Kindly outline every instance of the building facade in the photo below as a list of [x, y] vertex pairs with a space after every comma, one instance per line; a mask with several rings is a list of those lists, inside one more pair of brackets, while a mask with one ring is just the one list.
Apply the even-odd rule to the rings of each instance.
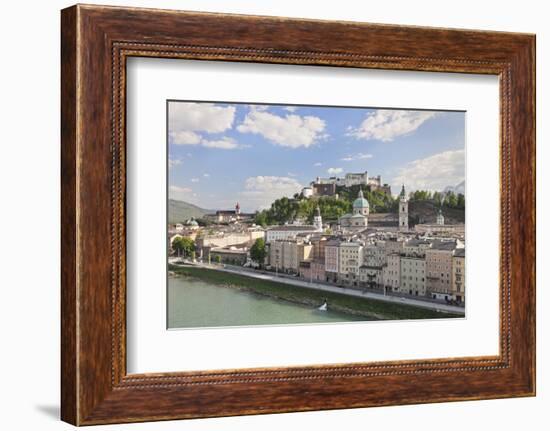
[[457, 244], [453, 241], [435, 241], [430, 248], [426, 250], [426, 276], [427, 282], [426, 286], [428, 295], [435, 299], [451, 299], [452, 282], [453, 254]]
[[300, 270], [300, 262], [311, 258], [313, 247], [311, 244], [298, 239], [292, 239], [288, 240], [276, 240], [269, 243], [269, 263], [274, 270], [293, 274], [298, 274]]
[[359, 268], [362, 264], [363, 260], [363, 245], [357, 242], [341, 242], [339, 248], [339, 269], [338, 278], [341, 283], [352, 286], [359, 286]]
[[401, 279], [399, 291], [405, 294], [419, 296], [425, 296], [426, 292], [426, 262], [424, 257], [416, 256], [407, 256], [403, 255], [400, 259], [400, 272]]
[[275, 226], [267, 229], [265, 233], [265, 239], [268, 244], [273, 241], [282, 240], [286, 240], [294, 238], [299, 235], [304, 234], [313, 234], [319, 231], [318, 230], [317, 227], [309, 225], [284, 225], [280, 226]]
[[340, 240], [328, 240], [324, 247], [324, 255], [325, 271], [326, 281], [335, 283], [338, 281], [339, 267], [339, 250]]
[[456, 250], [453, 256], [452, 261], [452, 286], [451, 293], [456, 301], [464, 303], [465, 301], [466, 278], [465, 269], [465, 249], [461, 248]]
[[397, 253], [391, 253], [386, 256], [387, 265], [383, 267], [383, 284], [388, 291], [398, 292], [401, 280], [400, 273], [400, 255]]

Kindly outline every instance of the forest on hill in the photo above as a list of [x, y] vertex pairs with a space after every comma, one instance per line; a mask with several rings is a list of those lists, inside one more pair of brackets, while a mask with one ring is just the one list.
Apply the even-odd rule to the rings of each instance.
[[[285, 224], [300, 220], [311, 224], [317, 206], [319, 206], [323, 221], [335, 221], [344, 214], [352, 212], [353, 201], [357, 198], [361, 186], [357, 185], [349, 187], [342, 186], [337, 188], [337, 196], [326, 196], [305, 198], [300, 194], [296, 194], [293, 198], [283, 197], [274, 201], [269, 208], [258, 212], [255, 218], [255, 223], [264, 226]], [[452, 191], [442, 192], [434, 192], [418, 190], [409, 194], [409, 216], [411, 225], [432, 222], [440, 208], [445, 216], [449, 222], [460, 223], [464, 222], [465, 199], [463, 194]], [[370, 190], [364, 187], [363, 191], [365, 199], [369, 202], [371, 213], [397, 213], [399, 198], [390, 195], [378, 190]]]

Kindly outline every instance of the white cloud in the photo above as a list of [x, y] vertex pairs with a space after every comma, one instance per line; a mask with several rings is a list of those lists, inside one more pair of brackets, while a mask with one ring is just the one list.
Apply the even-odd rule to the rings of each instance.
[[193, 132], [182, 131], [182, 132], [170, 133], [170, 143], [178, 145], [198, 145], [209, 148], [213, 148], [229, 150], [244, 148], [246, 146], [238, 144], [233, 138], [223, 136], [218, 139], [206, 139]]
[[169, 192], [172, 193], [188, 193], [192, 192], [192, 189], [187, 187], [182, 187], [174, 185], [171, 185], [169, 188]]
[[243, 146], [240, 146], [234, 139], [227, 137], [222, 137], [221, 139], [213, 140], [209, 140], [203, 139], [201, 142], [202, 145], [209, 148], [214, 148], [230, 150], [234, 149], [243, 148]]
[[175, 131], [170, 133], [170, 143], [177, 145], [197, 145], [201, 143], [201, 138], [199, 134], [189, 131]]
[[220, 133], [232, 128], [236, 110], [235, 106], [221, 106], [209, 103], [172, 102], [169, 106], [169, 135], [171, 143], [177, 145], [199, 145], [210, 148], [227, 149], [236, 149], [241, 147], [232, 139], [228, 137], [224, 137], [213, 139], [206, 139], [203, 134], [211, 134]]
[[316, 162], [314, 165], [314, 166], [319, 167], [323, 165], [321, 162]]
[[290, 114], [283, 117], [264, 111], [260, 111], [257, 109], [251, 109], [237, 129], [240, 133], [248, 133], [259, 134], [274, 143], [279, 145], [292, 148], [307, 147], [313, 145], [321, 139], [326, 138], [325, 129], [325, 122], [320, 118], [313, 116], [302, 116]]
[[191, 181], [193, 183], [197, 183], [199, 182], [199, 178], [192, 178]]
[[373, 155], [372, 154], [364, 153], [358, 153], [358, 154], [345, 157], [340, 160], [345, 161], [351, 161], [358, 160], [369, 159], [373, 157]]
[[269, 106], [267, 105], [249, 105], [251, 111], [252, 110], [259, 111], [263, 112], [268, 110], [269, 108]]
[[332, 167], [327, 169], [327, 173], [331, 175], [335, 175], [339, 174], [343, 172], [343, 169], [341, 168], [336, 168]]
[[189, 202], [190, 199], [194, 194], [192, 189], [188, 187], [184, 187], [175, 185], [170, 185], [169, 188], [169, 198], [179, 200], [185, 201]]
[[432, 118], [437, 114], [436, 112], [420, 111], [390, 110], [380, 109], [368, 114], [361, 124], [357, 127], [348, 127], [347, 135], [352, 136], [358, 139], [372, 140], [379, 140], [384, 142], [388, 142], [400, 136], [410, 134], [420, 127], [424, 122]]
[[184, 162], [180, 159], [173, 159], [169, 158], [168, 162], [169, 168], [173, 168], [173, 167], [181, 165]]
[[288, 177], [267, 176], [248, 177], [245, 182], [245, 190], [240, 193], [241, 199], [241, 205], [252, 210], [268, 208], [274, 200], [283, 197], [291, 197], [300, 191], [303, 187], [296, 179]]
[[445, 187], [455, 185], [464, 181], [465, 175], [465, 154], [464, 150], [450, 150], [430, 156], [426, 158], [413, 161], [401, 168], [391, 182], [394, 191], [399, 189], [403, 183], [408, 191], [421, 190], [442, 191]]
[[209, 175], [211, 174], [205, 173], [204, 172], [203, 177], [207, 178], [211, 176]]
[[286, 106], [288, 107], [283, 108], [287, 111], [292, 113], [296, 111], [297, 109], [297, 107], [293, 106]]
[[169, 129], [171, 133], [183, 131], [193, 132], [220, 133], [232, 128], [236, 110], [235, 106], [220, 106], [209, 103], [171, 102], [169, 106]]

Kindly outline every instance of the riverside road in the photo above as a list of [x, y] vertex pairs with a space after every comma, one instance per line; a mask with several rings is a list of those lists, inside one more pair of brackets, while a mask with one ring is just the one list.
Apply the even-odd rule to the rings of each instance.
[[171, 264], [182, 266], [187, 266], [202, 267], [219, 271], [265, 280], [311, 289], [364, 298], [367, 298], [382, 301], [408, 305], [432, 310], [442, 312], [461, 314], [465, 311], [463, 307], [447, 304], [425, 301], [413, 298], [393, 296], [364, 291], [331, 285], [301, 280], [291, 277], [279, 275], [273, 275], [244, 268], [199, 263], [187, 264], [177, 264], [174, 259]]

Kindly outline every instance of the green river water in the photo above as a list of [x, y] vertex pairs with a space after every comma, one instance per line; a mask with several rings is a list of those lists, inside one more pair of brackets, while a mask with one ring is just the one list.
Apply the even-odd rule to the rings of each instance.
[[266, 325], [297, 324], [360, 321], [369, 320], [363, 317], [350, 315], [329, 310], [325, 311], [320, 311], [315, 308], [276, 299], [232, 288], [224, 287], [196, 279], [188, 278], [168, 278], [168, 328], [181, 328]]

